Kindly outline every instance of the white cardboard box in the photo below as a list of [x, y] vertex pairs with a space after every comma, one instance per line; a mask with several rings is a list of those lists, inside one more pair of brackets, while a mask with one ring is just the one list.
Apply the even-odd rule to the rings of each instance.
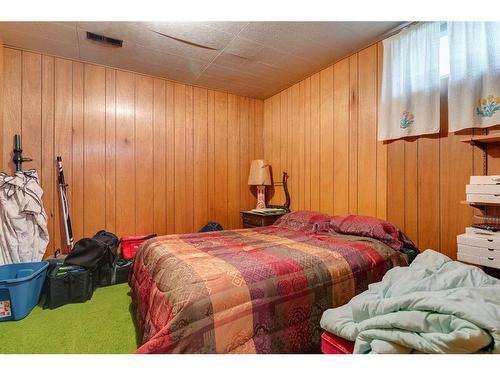
[[470, 176], [470, 184], [489, 185], [491, 185], [500, 184], [500, 175], [493, 175], [491, 176]]

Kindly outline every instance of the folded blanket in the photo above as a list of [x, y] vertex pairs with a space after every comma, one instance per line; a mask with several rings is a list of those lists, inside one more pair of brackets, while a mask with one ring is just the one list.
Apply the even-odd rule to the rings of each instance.
[[486, 274], [478, 268], [460, 263], [432, 250], [427, 250], [417, 257], [409, 267], [397, 267], [387, 272], [382, 281], [370, 285], [368, 290], [355, 297], [346, 305], [325, 311], [321, 320], [321, 328], [350, 341], [355, 341], [354, 353], [475, 353], [479, 352], [500, 353], [500, 281]]

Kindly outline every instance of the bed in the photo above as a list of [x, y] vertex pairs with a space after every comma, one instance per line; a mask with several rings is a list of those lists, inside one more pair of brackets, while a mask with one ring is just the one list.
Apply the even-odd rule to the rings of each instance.
[[142, 342], [136, 353], [298, 353], [319, 352], [322, 329], [318, 325], [324, 310], [347, 303], [351, 298], [367, 289], [368, 284], [381, 280], [386, 271], [396, 266], [408, 265], [412, 256], [408, 249], [415, 250], [395, 227], [376, 219], [358, 216], [340, 218], [305, 212], [296, 212], [284, 216], [274, 225], [265, 227], [157, 237], [144, 243], [138, 251], [129, 280]]

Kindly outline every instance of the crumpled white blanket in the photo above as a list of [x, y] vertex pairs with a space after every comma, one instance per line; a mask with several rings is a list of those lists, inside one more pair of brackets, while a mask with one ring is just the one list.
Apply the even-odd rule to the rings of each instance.
[[500, 281], [486, 274], [478, 268], [455, 261], [433, 250], [427, 250], [416, 257], [409, 267], [396, 267], [388, 271], [382, 281], [370, 285], [368, 290], [355, 297], [346, 305], [325, 311], [320, 323], [322, 328], [336, 335], [351, 341], [355, 341], [354, 353], [500, 353]]
[[0, 172], [0, 265], [14, 263], [40, 261], [45, 253], [49, 240], [49, 235], [47, 227], [47, 216], [43, 207], [42, 197], [43, 191], [40, 185], [36, 170], [27, 170], [29, 171], [17, 172], [12, 176]]

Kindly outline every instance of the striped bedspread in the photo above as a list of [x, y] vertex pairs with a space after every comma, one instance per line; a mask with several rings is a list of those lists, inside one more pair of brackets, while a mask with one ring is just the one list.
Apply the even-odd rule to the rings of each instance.
[[407, 256], [375, 239], [324, 232], [309, 232], [272, 226], [257, 228], [159, 237], [148, 241], [139, 250], [130, 279], [132, 294], [136, 307], [137, 322], [141, 331], [143, 344], [138, 348], [137, 353], [301, 353], [319, 351], [321, 331], [319, 324], [323, 311], [346, 303], [355, 295], [367, 289], [368, 284], [379, 281], [388, 269], [408, 263]]

